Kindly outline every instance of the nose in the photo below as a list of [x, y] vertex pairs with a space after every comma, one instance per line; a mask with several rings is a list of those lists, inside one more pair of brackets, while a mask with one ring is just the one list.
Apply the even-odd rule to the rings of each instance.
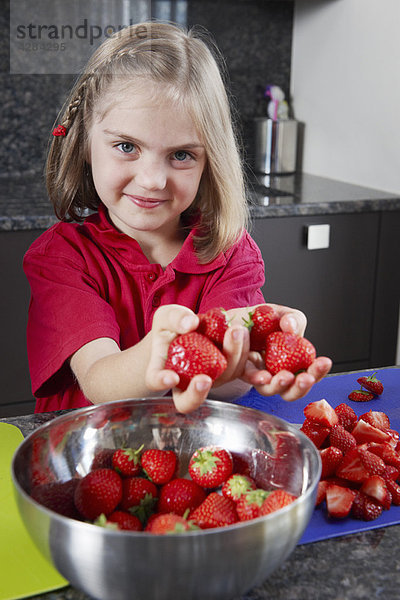
[[137, 185], [146, 190], [151, 191], [161, 190], [165, 189], [167, 182], [167, 168], [162, 159], [151, 156], [141, 156], [135, 163], [135, 174], [134, 178]]

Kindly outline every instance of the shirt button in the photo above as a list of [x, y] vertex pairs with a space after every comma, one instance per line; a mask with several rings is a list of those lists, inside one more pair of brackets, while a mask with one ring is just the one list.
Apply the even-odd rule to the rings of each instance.
[[156, 280], [158, 276], [155, 272], [150, 272], [146, 274], [146, 277], [147, 281], [152, 282]]
[[156, 294], [157, 295], [154, 295], [152, 302], [152, 306], [155, 307], [161, 306], [160, 305], [161, 301], [160, 296]]

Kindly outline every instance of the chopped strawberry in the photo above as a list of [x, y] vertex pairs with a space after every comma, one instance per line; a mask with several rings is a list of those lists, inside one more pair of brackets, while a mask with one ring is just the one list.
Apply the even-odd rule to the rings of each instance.
[[347, 452], [343, 458], [342, 462], [336, 471], [336, 475], [342, 478], [347, 479], [354, 482], [361, 482], [368, 478], [370, 474], [366, 467], [364, 465], [362, 461], [359, 453], [359, 449], [356, 447]]
[[371, 425], [375, 427], [384, 431], [390, 429], [390, 421], [388, 416], [384, 412], [380, 411], [375, 411], [371, 410], [368, 412], [363, 414], [358, 418], [365, 421]]
[[290, 504], [295, 500], [296, 500], [296, 496], [289, 493], [282, 489], [277, 489], [269, 493], [267, 497], [263, 502], [260, 508], [260, 516], [264, 516], [276, 511]]
[[330, 429], [329, 439], [331, 446], [338, 448], [345, 454], [349, 450], [355, 447], [357, 444], [356, 440], [352, 434], [348, 431], [341, 425], [337, 424]]
[[356, 492], [347, 487], [343, 487], [336, 484], [328, 484], [326, 492], [326, 501], [328, 514], [332, 517], [339, 518], [343, 518], [349, 515], [356, 493]]
[[369, 376], [363, 376], [357, 379], [357, 382], [364, 388], [368, 391], [373, 393], [374, 395], [378, 395], [382, 394], [384, 387], [381, 381], [376, 378], [376, 372]]
[[356, 402], [364, 402], [369, 401], [374, 399], [374, 394], [370, 392], [361, 389], [359, 390], [353, 390], [348, 396], [349, 399]]
[[361, 520], [370, 521], [375, 519], [379, 517], [382, 513], [383, 509], [381, 505], [373, 498], [358, 490], [354, 499], [352, 507], [352, 515], [356, 518]]
[[378, 456], [374, 454], [365, 448], [358, 446], [358, 452], [361, 459], [362, 463], [369, 473], [371, 475], [379, 475], [383, 473], [385, 469], [385, 464], [383, 460]]
[[321, 399], [321, 400], [309, 403], [304, 409], [304, 414], [306, 418], [321, 425], [329, 428], [334, 426], [339, 422], [339, 418], [335, 411], [325, 399]]
[[386, 442], [380, 443], [373, 442], [368, 445], [369, 451], [375, 454], [380, 457], [384, 461], [386, 465], [390, 465], [396, 468], [400, 471], [400, 456], [393, 448], [390, 443]]
[[320, 450], [320, 454], [322, 465], [321, 479], [324, 479], [333, 475], [337, 472], [337, 470], [343, 459], [343, 453], [340, 449], [330, 446], [330, 447]]
[[310, 419], [306, 418], [304, 421], [300, 430], [312, 441], [317, 448], [320, 448], [329, 435], [330, 429], [329, 427], [326, 427], [315, 422]]
[[398, 452], [400, 451], [399, 442], [400, 436], [398, 431], [391, 429], [389, 429], [385, 432], [389, 434], [390, 438], [389, 442], [392, 447]]
[[385, 480], [381, 476], [377, 475], [373, 475], [364, 481], [360, 489], [363, 492], [369, 496], [377, 500], [382, 506], [384, 510], [389, 510], [392, 500], [392, 496], [388, 489]]
[[400, 470], [395, 467], [391, 465], [387, 465], [386, 464], [385, 469], [381, 475], [385, 480], [397, 481], [397, 478], [398, 480], [400, 474]]
[[330, 484], [329, 480], [319, 480], [317, 488], [316, 501], [315, 505], [317, 506], [322, 503], [325, 499], [326, 495], [326, 491], [329, 484]]
[[341, 403], [334, 409], [339, 418], [339, 422], [346, 430], [351, 432], [356, 423], [358, 419], [356, 414], [354, 410], [350, 406], [345, 403]]
[[219, 527], [230, 525], [238, 521], [238, 515], [236, 510], [236, 506], [234, 501], [221, 495], [216, 492], [211, 492], [206, 498], [190, 515], [191, 520], [202, 529], [205, 529]]
[[392, 504], [398, 506], [400, 505], [400, 485], [396, 482], [390, 479], [385, 479], [385, 482], [388, 489], [392, 496]]
[[352, 432], [352, 434], [355, 438], [358, 444], [362, 444], [366, 442], [381, 442], [390, 441], [390, 434], [379, 429], [361, 419], [357, 423]]

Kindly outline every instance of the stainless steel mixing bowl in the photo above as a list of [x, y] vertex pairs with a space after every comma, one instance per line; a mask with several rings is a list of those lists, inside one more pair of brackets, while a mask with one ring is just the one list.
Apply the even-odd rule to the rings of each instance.
[[[176, 413], [171, 398], [126, 400], [69, 412], [40, 427], [21, 443], [13, 459], [12, 474], [18, 506], [24, 522], [37, 547], [72, 585], [99, 600], [212, 600], [233, 599], [261, 583], [290, 555], [305, 529], [314, 509], [316, 490], [321, 468], [319, 454], [311, 441], [293, 426], [282, 420], [259, 411], [223, 402], [207, 401], [196, 411], [187, 415]], [[58, 482], [84, 476], [90, 469], [93, 458], [102, 448], [141, 446], [175, 449], [180, 456], [181, 476], [185, 473], [190, 455], [200, 446], [215, 444], [229, 449], [237, 459], [244, 460], [253, 470], [259, 485], [270, 489], [283, 486], [290, 492], [299, 496], [292, 504], [268, 516], [222, 528], [189, 532], [183, 535], [153, 535], [142, 532], [115, 531], [62, 516], [37, 503], [29, 496], [33, 478], [45, 472]]]

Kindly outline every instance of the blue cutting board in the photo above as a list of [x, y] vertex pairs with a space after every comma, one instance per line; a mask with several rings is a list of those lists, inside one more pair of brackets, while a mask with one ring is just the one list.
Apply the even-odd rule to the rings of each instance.
[[[354, 389], [360, 388], [356, 378], [365, 375], [369, 375], [374, 371], [370, 370], [364, 372], [348, 373], [328, 376], [314, 386], [307, 396], [294, 402], [286, 402], [278, 396], [262, 397], [254, 390], [239, 398], [236, 403], [272, 414], [291, 423], [302, 423], [304, 419], [303, 409], [308, 403], [324, 398], [334, 407], [344, 402], [350, 405], [358, 416], [370, 410], [382, 410], [389, 416], [392, 428], [400, 432], [400, 367], [378, 369], [377, 377], [381, 380], [384, 386], [384, 390], [381, 396], [371, 401], [360, 403], [349, 401], [348, 394]], [[372, 529], [384, 527], [400, 523], [400, 506], [393, 506], [374, 521], [364, 522], [349, 517], [341, 520], [332, 520], [327, 516], [324, 503], [315, 510], [308, 526], [298, 544], [303, 544]]]

